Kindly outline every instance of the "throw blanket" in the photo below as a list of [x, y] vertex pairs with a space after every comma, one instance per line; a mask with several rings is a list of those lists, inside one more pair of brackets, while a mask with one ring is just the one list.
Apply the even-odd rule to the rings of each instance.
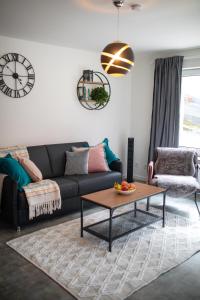
[[200, 185], [196, 178], [192, 177], [193, 176], [169, 175], [164, 175], [156, 174], [152, 181], [153, 184], [163, 188], [169, 189], [168, 190], [167, 194], [172, 197], [185, 197], [189, 196], [195, 192], [195, 191], [200, 189]]
[[29, 208], [29, 218], [30, 220], [40, 215], [45, 214], [52, 214], [54, 210], [61, 209], [61, 199], [60, 190], [58, 184], [54, 181], [50, 180], [46, 179], [48, 180], [43, 180], [39, 182], [33, 183], [28, 184], [28, 185], [23, 187], [28, 202]]
[[[0, 157], [4, 157], [8, 154], [11, 154], [13, 158], [17, 158], [17, 156], [19, 156], [25, 158], [29, 158], [29, 155], [26, 147], [25, 146], [21, 146], [17, 145], [19, 146], [4, 147], [0, 147]], [[4, 174], [0, 174], [0, 206], [1, 204], [1, 197], [3, 185], [3, 182], [6, 175]]]
[[0, 157], [4, 157], [8, 154], [11, 154], [13, 158], [15, 158], [16, 160], [17, 156], [19, 156], [23, 158], [29, 158], [29, 156], [26, 146], [22, 146], [18, 145], [19, 146], [4, 147], [0, 147]]

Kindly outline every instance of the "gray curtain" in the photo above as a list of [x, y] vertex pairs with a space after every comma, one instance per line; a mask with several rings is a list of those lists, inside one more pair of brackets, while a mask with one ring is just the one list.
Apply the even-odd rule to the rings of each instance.
[[161, 59], [155, 59], [154, 83], [153, 102], [151, 124], [151, 129], [149, 150], [148, 161], [153, 160], [154, 155], [154, 151], [156, 147], [178, 147], [179, 129], [179, 117], [180, 109], [181, 87], [182, 72], [183, 56], [177, 56]]

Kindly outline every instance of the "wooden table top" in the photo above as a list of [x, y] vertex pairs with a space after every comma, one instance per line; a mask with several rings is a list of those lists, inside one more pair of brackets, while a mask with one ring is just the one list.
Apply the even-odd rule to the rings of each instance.
[[150, 185], [137, 182], [134, 182], [136, 189], [132, 194], [128, 195], [123, 195], [119, 194], [112, 188], [85, 195], [81, 196], [82, 199], [89, 201], [104, 207], [111, 209], [115, 208], [146, 198], [166, 191], [166, 189], [165, 189]]

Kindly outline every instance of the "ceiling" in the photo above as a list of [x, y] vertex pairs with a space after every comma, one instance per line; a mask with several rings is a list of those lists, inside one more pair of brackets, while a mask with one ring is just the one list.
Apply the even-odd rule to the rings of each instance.
[[[107, 43], [111, 42], [117, 38], [117, 10], [112, 4], [112, 0], [0, 0], [0, 9], [1, 13], [0, 22], [0, 35], [18, 38], [57, 45], [96, 51], [100, 51]], [[126, 6], [120, 9], [120, 16], [119, 39], [129, 43], [133, 47], [135, 51], [156, 51], [192, 48], [200, 47], [200, 0], [126, 0], [124, 4], [137, 3], [142, 5], [141, 11], [133, 11]]]

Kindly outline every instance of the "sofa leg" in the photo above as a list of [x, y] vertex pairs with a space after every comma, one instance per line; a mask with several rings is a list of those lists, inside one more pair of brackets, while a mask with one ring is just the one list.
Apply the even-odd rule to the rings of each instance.
[[197, 192], [195, 192], [195, 196], [194, 200], [199, 214], [200, 216], [200, 210], [197, 203]]
[[18, 233], [21, 232], [21, 227], [19, 226], [17, 226], [17, 231]]
[[149, 211], [150, 203], [150, 197], [147, 197], [146, 210], [147, 211]]

